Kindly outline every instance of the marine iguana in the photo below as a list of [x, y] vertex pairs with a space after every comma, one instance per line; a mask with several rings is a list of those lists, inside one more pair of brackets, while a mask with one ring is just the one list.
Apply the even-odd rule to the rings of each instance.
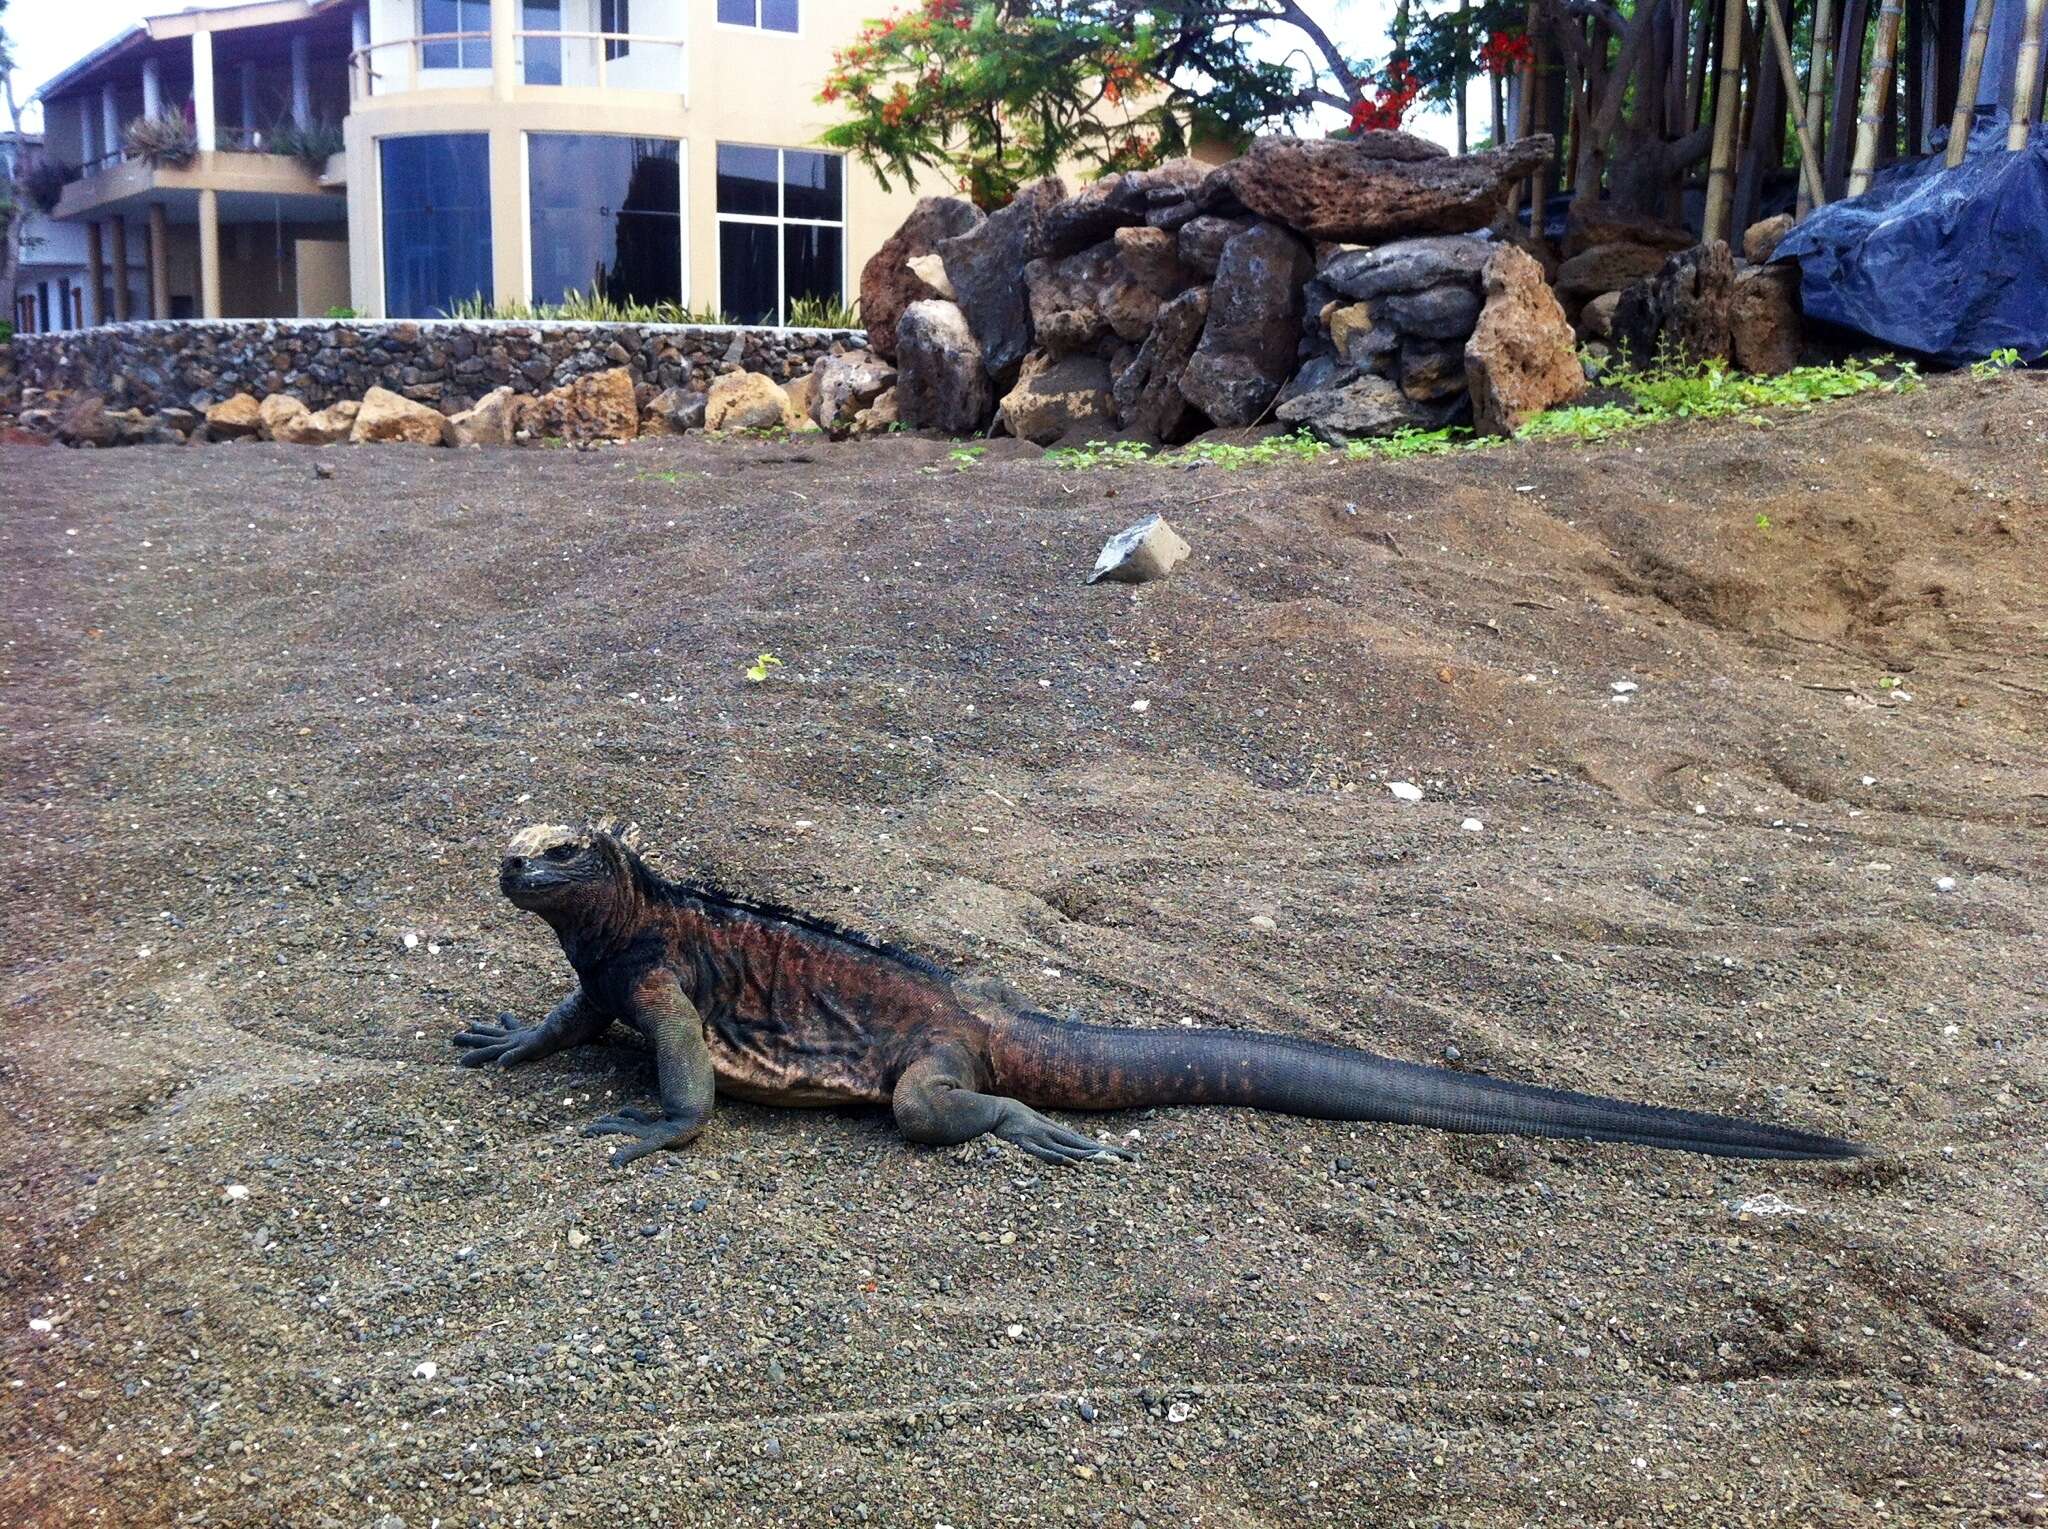
[[1507, 1133], [1629, 1143], [1735, 1157], [1829, 1160], [1863, 1155], [1860, 1144], [1772, 1125], [1515, 1083], [1272, 1034], [1223, 1030], [1122, 1029], [1061, 1021], [1002, 998], [913, 954], [798, 913], [661, 873], [643, 853], [636, 830], [606, 821], [584, 826], [532, 825], [513, 837], [500, 868], [500, 889], [515, 906], [538, 915], [554, 929], [580, 983], [539, 1023], [523, 1027], [508, 1013], [453, 1036], [463, 1065], [516, 1065], [596, 1040], [616, 1019], [642, 1033], [655, 1053], [660, 1112], [627, 1107], [592, 1122], [583, 1134], [632, 1137], [612, 1154], [616, 1165], [689, 1142], [707, 1125], [717, 1094], [775, 1105], [890, 1104], [900, 1134], [915, 1142], [948, 1146], [990, 1133], [1053, 1165], [1128, 1158], [1133, 1154], [1065, 1128], [1036, 1109], [1107, 1110], [1178, 1104], [1227, 1104], [1314, 1118], [1386, 1121], [1468, 1133]]

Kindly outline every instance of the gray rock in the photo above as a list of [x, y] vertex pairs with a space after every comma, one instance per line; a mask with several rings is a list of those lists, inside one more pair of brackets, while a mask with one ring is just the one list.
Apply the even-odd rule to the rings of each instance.
[[1372, 307], [1375, 318], [1389, 324], [1404, 335], [1443, 340], [1462, 339], [1471, 333], [1480, 312], [1481, 300], [1477, 293], [1464, 286], [1442, 286], [1419, 292], [1398, 294], [1384, 299]]
[[895, 389], [899, 416], [904, 424], [962, 434], [978, 432], [988, 419], [994, 401], [986, 359], [960, 306], [937, 300], [922, 300], [907, 307], [898, 322], [898, 376]]
[[1275, 410], [1278, 418], [1285, 423], [1306, 427], [1318, 437], [1331, 442], [1391, 435], [1407, 428], [1436, 428], [1445, 419], [1445, 411], [1428, 409], [1408, 398], [1393, 381], [1368, 373], [1338, 388], [1300, 394]]
[[1183, 375], [1181, 393], [1219, 427], [1253, 424], [1262, 415], [1294, 368], [1301, 311], [1301, 290], [1311, 271], [1310, 255], [1302, 243], [1276, 224], [1260, 223], [1234, 236], [1225, 247], [1211, 291], [1209, 311], [1202, 338]]
[[1094, 356], [1078, 354], [1050, 358], [1043, 352], [1032, 352], [1021, 369], [1019, 383], [1000, 401], [1000, 418], [1012, 435], [1044, 445], [1054, 442], [1069, 431], [1095, 422], [1107, 426], [1112, 406], [1108, 363]]
[[1087, 582], [1091, 584], [1103, 581], [1141, 583], [1165, 578], [1191, 551], [1187, 542], [1159, 515], [1153, 514], [1110, 537], [1103, 546]]
[[823, 429], [836, 432], [849, 430], [859, 413], [873, 404], [897, 380], [897, 368], [866, 352], [857, 351], [822, 359], [813, 370], [816, 379], [815, 420]]
[[1471, 236], [1441, 236], [1400, 240], [1369, 249], [1343, 249], [1323, 260], [1318, 277], [1328, 285], [1354, 299], [1367, 299], [1461, 282], [1476, 289], [1494, 243]]
[[1184, 436], [1191, 422], [1188, 402], [1181, 389], [1182, 376], [1202, 336], [1210, 305], [1210, 288], [1197, 286], [1165, 304], [1131, 363], [1117, 374], [1112, 392], [1122, 424], [1166, 442]]
[[1411, 338], [1402, 342], [1399, 361], [1399, 383], [1404, 394], [1417, 402], [1437, 402], [1465, 393], [1467, 385], [1464, 340], [1438, 341]]
[[[1025, 266], [1045, 253], [1045, 216], [1066, 197], [1064, 185], [1055, 177], [1025, 187], [1011, 203], [968, 232], [940, 242], [938, 249], [955, 292], [958, 309], [964, 316], [989, 375], [1000, 376], [1019, 364], [1032, 342], [1026, 291], [1019, 275]], [[898, 343], [900, 363], [902, 338], [899, 319]]]
[[1341, 388], [1361, 375], [1362, 367], [1338, 356], [1322, 355], [1307, 360], [1276, 396], [1276, 408], [1303, 394], [1328, 391]]
[[1251, 226], [1251, 220], [1205, 214], [1191, 218], [1177, 230], [1177, 245], [1180, 262], [1198, 277], [1214, 277], [1224, 248], [1232, 238]]

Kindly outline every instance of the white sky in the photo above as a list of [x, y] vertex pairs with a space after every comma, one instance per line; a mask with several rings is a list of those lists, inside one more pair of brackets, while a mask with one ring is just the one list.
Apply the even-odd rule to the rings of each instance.
[[[12, 41], [16, 61], [15, 94], [21, 100], [44, 81], [146, 15], [213, 6], [206, 0], [160, 0], [146, 5], [125, 0], [10, 0], [0, 19]], [[1393, 0], [1305, 0], [1305, 8], [1348, 53], [1377, 61], [1387, 48], [1386, 27], [1394, 9]], [[1411, 115], [1408, 126], [1414, 131], [1451, 146], [1455, 128], [1448, 110], [1433, 108]], [[810, 0], [814, 4], [842, 5], [863, 19], [903, 8], [906, 0]], [[1471, 94], [1471, 120], [1474, 137], [1484, 134], [1487, 110], [1482, 80]], [[41, 125], [38, 110], [30, 107], [24, 114], [24, 126], [33, 131]], [[1275, 33], [1275, 41], [1285, 48], [1291, 33]]]

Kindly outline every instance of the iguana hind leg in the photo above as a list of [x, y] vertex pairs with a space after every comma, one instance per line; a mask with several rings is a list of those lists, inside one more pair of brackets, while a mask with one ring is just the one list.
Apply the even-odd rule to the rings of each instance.
[[966, 1059], [949, 1050], [937, 1052], [913, 1064], [900, 1077], [893, 1092], [892, 1107], [898, 1130], [908, 1140], [930, 1145], [952, 1145], [989, 1134], [1011, 1142], [1043, 1162], [1062, 1166], [1133, 1159], [1132, 1153], [1074, 1132], [1014, 1099], [975, 1091], [969, 1084], [975, 1072]]
[[465, 1052], [458, 1060], [461, 1066], [476, 1067], [495, 1062], [506, 1069], [596, 1040], [611, 1022], [608, 1016], [589, 1000], [579, 985], [537, 1024], [523, 1027], [511, 1013], [501, 1013], [495, 1021], [476, 1021], [453, 1037], [451, 1043]]

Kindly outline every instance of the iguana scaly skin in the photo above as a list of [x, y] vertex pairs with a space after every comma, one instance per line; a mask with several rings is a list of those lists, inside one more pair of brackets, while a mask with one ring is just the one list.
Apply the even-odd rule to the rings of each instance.
[[930, 962], [813, 919], [657, 873], [643, 857], [632, 830], [530, 826], [511, 841], [499, 874], [506, 898], [551, 924], [580, 982], [538, 1025], [481, 1021], [454, 1037], [463, 1065], [515, 1065], [596, 1040], [615, 1020], [625, 1022], [652, 1043], [661, 1109], [623, 1108], [590, 1124], [585, 1134], [630, 1136], [613, 1157], [618, 1164], [690, 1141], [707, 1124], [717, 1094], [776, 1105], [888, 1104], [908, 1140], [944, 1146], [992, 1133], [1055, 1165], [1129, 1157], [1128, 1153], [1063, 1127], [1036, 1109], [1102, 1110], [1178, 1104], [1225, 1104], [1324, 1119], [1387, 1121], [1461, 1132], [1506, 1133], [1631, 1143], [1737, 1157], [1804, 1159], [1858, 1157], [1865, 1149], [1851, 1142], [1745, 1120], [1660, 1108], [1465, 1074], [1281, 1036], [1232, 1031], [1120, 1029], [1067, 1023], [988, 996]]

